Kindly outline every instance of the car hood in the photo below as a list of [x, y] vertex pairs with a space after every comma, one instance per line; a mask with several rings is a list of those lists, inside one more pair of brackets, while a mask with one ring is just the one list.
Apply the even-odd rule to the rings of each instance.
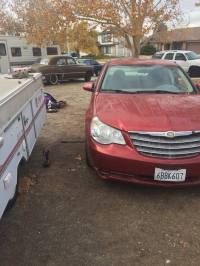
[[192, 65], [196, 65], [200, 66], [200, 59], [196, 59], [194, 60], [190, 60], [190, 63], [192, 63]]
[[200, 130], [200, 95], [188, 95], [148, 94], [122, 94], [100, 93], [95, 97], [95, 110], [96, 114], [102, 122], [125, 131], [166, 131], [171, 131], [169, 130], [177, 131]]

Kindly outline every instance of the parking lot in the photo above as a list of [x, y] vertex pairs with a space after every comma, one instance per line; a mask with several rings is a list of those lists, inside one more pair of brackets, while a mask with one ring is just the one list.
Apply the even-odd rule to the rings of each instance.
[[[100, 266], [175, 265], [199, 265], [200, 257], [200, 188], [169, 189], [140, 187], [126, 184], [106, 182], [99, 179], [93, 171], [86, 166], [84, 151], [84, 114], [90, 99], [91, 94], [82, 90], [83, 83], [74, 81], [56, 86], [44, 87], [49, 92], [59, 100], [66, 100], [68, 105], [57, 113], [48, 114], [46, 124], [38, 141], [30, 160], [23, 170], [23, 179], [20, 189], [20, 194], [15, 205], [3, 218], [0, 223], [0, 266], [38, 266], [42, 265], [53, 266]], [[51, 150], [51, 166], [47, 168], [42, 168], [42, 150], [47, 147]]]

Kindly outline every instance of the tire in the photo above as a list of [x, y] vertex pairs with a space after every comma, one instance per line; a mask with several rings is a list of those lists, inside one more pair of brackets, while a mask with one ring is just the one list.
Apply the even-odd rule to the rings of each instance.
[[58, 76], [54, 74], [52, 74], [49, 78], [49, 82], [51, 85], [55, 85], [58, 84]]
[[91, 80], [91, 74], [90, 73], [86, 73], [85, 77], [85, 81], [88, 82]]
[[200, 67], [198, 66], [191, 66], [189, 69], [188, 73], [190, 77], [195, 77], [193, 78], [197, 77], [200, 77]]

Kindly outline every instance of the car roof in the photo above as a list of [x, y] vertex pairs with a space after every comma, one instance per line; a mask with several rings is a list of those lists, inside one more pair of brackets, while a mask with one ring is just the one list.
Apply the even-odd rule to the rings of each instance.
[[113, 59], [109, 61], [108, 62], [107, 64], [111, 66], [124, 65], [155, 65], [172, 66], [177, 66], [177, 64], [171, 61], [166, 60], [144, 59], [125, 58], [119, 58], [121, 59]]
[[57, 61], [59, 59], [65, 58], [74, 59], [73, 57], [64, 55], [59, 55], [57, 56], [53, 56], [49, 59], [49, 63], [53, 63]]
[[172, 52], [170, 53], [180, 52], [184, 53], [193, 52], [189, 50], [164, 50], [162, 51], [156, 52], [156, 54], [165, 53], [169, 53]]

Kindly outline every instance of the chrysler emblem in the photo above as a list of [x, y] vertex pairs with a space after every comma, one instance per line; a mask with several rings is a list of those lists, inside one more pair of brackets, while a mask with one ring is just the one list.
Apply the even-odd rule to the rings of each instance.
[[167, 131], [169, 132], [166, 132], [165, 136], [169, 138], [174, 138], [176, 136], [175, 132], [171, 131]]

